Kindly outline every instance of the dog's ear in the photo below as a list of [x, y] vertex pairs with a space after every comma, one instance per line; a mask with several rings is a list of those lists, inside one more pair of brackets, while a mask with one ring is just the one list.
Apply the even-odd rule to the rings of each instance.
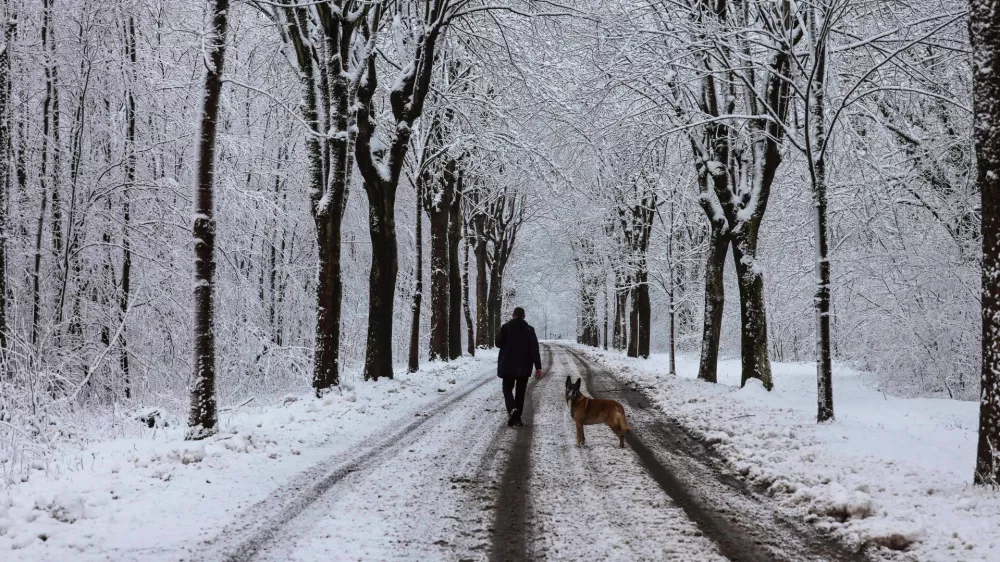
[[573, 384], [573, 388], [578, 391], [580, 390], [581, 386], [581, 382], [582, 382], [580, 378], [578, 378], [576, 382]]
[[571, 388], [572, 386], [572, 381], [571, 376], [567, 376], [566, 381], [566, 388]]

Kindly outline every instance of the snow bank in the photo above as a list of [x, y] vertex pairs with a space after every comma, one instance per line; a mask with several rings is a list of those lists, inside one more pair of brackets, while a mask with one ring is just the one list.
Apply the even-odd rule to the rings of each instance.
[[670, 377], [667, 356], [656, 355], [645, 361], [579, 346], [604, 364], [618, 377], [642, 389], [656, 405], [710, 445], [748, 484], [792, 513], [830, 532], [849, 547], [896, 560], [996, 560], [1000, 545], [1000, 494], [971, 486], [978, 426], [978, 404], [940, 399], [903, 399], [885, 395], [869, 387], [865, 374], [843, 367], [834, 369], [835, 422], [820, 425], [815, 422], [816, 404], [815, 367], [811, 364], [773, 364], [775, 390], [768, 392], [754, 379], [741, 389], [739, 360], [720, 362], [718, 385], [696, 380], [698, 358], [678, 357], [678, 377]]
[[57, 463], [40, 463], [21, 481], [0, 493], [0, 560], [175, 560], [189, 556], [188, 548], [212, 537], [243, 509], [259, 501], [297, 473], [332, 456], [352, 451], [365, 438], [382, 434], [386, 429], [407, 423], [433, 403], [484, 377], [493, 377], [495, 354], [485, 353], [485, 357], [431, 364], [423, 371], [373, 383], [348, 383], [318, 399], [309, 392], [278, 397], [273, 405], [240, 408], [221, 414], [219, 434], [202, 442], [183, 442], [184, 426], [149, 408], [124, 414], [124, 419], [149, 430], [137, 438], [111, 438], [72, 449], [68, 446], [56, 452]]

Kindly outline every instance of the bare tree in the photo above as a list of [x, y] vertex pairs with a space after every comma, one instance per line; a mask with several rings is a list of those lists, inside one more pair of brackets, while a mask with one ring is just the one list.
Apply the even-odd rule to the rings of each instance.
[[[437, 170], [433, 175], [433, 179], [423, 192], [424, 208], [427, 213], [430, 227], [431, 313], [429, 360], [439, 359], [446, 360], [450, 358], [450, 340], [451, 272], [453, 268], [449, 237], [451, 208], [457, 203], [456, 190], [458, 179], [458, 160], [444, 153], [438, 160], [438, 165], [431, 167]], [[434, 117], [431, 136], [435, 151], [447, 153], [445, 136], [448, 118]]]
[[215, 176], [216, 137], [225, 59], [229, 4], [229, 0], [213, 0], [210, 4], [211, 27], [205, 39], [205, 61], [204, 94], [198, 143], [193, 234], [195, 245], [195, 272], [194, 295], [195, 306], [194, 347], [194, 374], [191, 386], [191, 405], [186, 438], [190, 440], [203, 439], [217, 432], [217, 412], [215, 390], [215, 342], [214, 325], [215, 229], [213, 192]]
[[416, 176], [414, 182], [416, 193], [416, 210], [415, 243], [416, 247], [414, 269], [414, 288], [411, 300], [411, 328], [408, 355], [408, 372], [415, 372], [419, 370], [420, 317], [423, 286], [423, 219], [424, 195], [427, 172], [422, 170], [423, 158], [418, 161]]
[[[369, 231], [372, 247], [372, 259], [369, 280], [368, 328], [365, 356], [364, 378], [374, 380], [383, 377], [392, 378], [392, 332], [394, 297], [398, 267], [395, 222], [396, 191], [408, 148], [414, 122], [422, 115], [424, 103], [430, 87], [437, 43], [451, 18], [455, 15], [454, 8], [447, 0], [433, 0], [425, 4], [413, 2], [397, 3], [391, 6], [384, 1], [373, 4], [363, 27], [366, 44], [362, 60], [356, 106], [357, 136], [355, 151], [357, 165], [363, 179], [369, 209]], [[374, 109], [374, 97], [378, 87], [377, 59], [380, 55], [377, 45], [384, 14], [390, 7], [396, 11], [392, 15], [396, 34], [403, 44], [413, 45], [409, 61], [401, 61], [402, 68], [388, 96], [394, 124], [387, 130], [388, 142], [383, 143], [376, 135], [376, 119]]]
[[997, 0], [970, 0], [970, 35], [973, 51], [973, 94], [975, 121], [975, 145], [977, 160], [977, 181], [981, 191], [982, 271], [982, 358], [979, 433], [974, 481], [979, 485], [1000, 486], [1000, 173], [1000, 52], [1000, 26], [996, 19], [1000, 4]]
[[339, 384], [341, 324], [343, 285], [341, 233], [353, 166], [353, 148], [356, 133], [351, 124], [351, 111], [361, 73], [354, 61], [355, 36], [371, 5], [360, 0], [328, 1], [301, 4], [290, 0], [283, 0], [273, 12], [270, 3], [263, 3], [262, 8], [279, 26], [282, 39], [293, 48], [290, 56], [299, 72], [302, 97], [300, 111], [307, 128], [306, 150], [309, 164], [309, 186], [310, 208], [315, 228], [318, 256], [316, 292], [316, 319], [313, 385], [318, 395]]
[[456, 160], [456, 169], [455, 188], [452, 197], [452, 202], [448, 210], [448, 262], [449, 266], [448, 275], [449, 298], [448, 315], [448, 358], [452, 360], [456, 359], [462, 355], [462, 304], [463, 300], [462, 285], [462, 272], [459, 257], [459, 250], [462, 234], [461, 199], [463, 188], [463, 173], [460, 160]]
[[488, 331], [489, 341], [493, 343], [503, 322], [503, 285], [507, 264], [513, 252], [519, 231], [526, 218], [525, 197], [517, 192], [507, 188], [500, 188], [488, 206], [487, 234], [490, 245], [487, 263], [489, 267], [490, 282], [487, 297]]
[[5, 4], [5, 9], [0, 15], [3, 19], [3, 43], [0, 47], [0, 352], [6, 354], [8, 346], [7, 304], [7, 263], [8, 221], [7, 212], [11, 181], [12, 146], [10, 125], [11, 119], [10, 101], [11, 89], [11, 65], [10, 60], [13, 37], [16, 29], [17, 21], [9, 4]]
[[470, 356], [475, 356], [476, 343], [475, 339], [474, 322], [469, 301], [469, 276], [470, 238], [468, 232], [468, 222], [463, 223], [463, 237], [465, 241], [461, 279], [462, 286], [461, 291], [462, 303], [467, 333], [467, 351]]
[[807, 107], [807, 126], [805, 132], [805, 147], [809, 165], [815, 214], [817, 287], [814, 301], [817, 321], [816, 347], [817, 371], [817, 422], [824, 422], [834, 419], [831, 340], [831, 273], [828, 236], [828, 206], [825, 150], [827, 145], [826, 110], [827, 41], [830, 30], [827, 24], [831, 16], [828, 6], [816, 5], [819, 0], [813, 0], [807, 11], [811, 54], [813, 61], [808, 82]]

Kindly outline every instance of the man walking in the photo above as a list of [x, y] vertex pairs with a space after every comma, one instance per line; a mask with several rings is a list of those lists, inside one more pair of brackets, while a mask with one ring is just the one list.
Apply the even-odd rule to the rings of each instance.
[[523, 408], [527, 384], [534, 365], [536, 377], [540, 377], [542, 373], [538, 341], [534, 329], [525, 320], [524, 308], [518, 307], [514, 309], [512, 319], [502, 326], [496, 338], [496, 345], [499, 349], [498, 362], [498, 375], [502, 380], [502, 386], [505, 403], [508, 414], [508, 426], [522, 426], [521, 416]]

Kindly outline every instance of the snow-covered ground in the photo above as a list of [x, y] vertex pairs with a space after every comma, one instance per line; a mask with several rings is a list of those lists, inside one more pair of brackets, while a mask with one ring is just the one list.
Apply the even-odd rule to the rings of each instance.
[[210, 540], [241, 511], [254, 504], [309, 467], [351, 450], [405, 423], [410, 423], [426, 406], [479, 384], [486, 377], [491, 377], [496, 354], [486, 353], [479, 359], [464, 359], [447, 364], [432, 364], [427, 370], [412, 374], [398, 373], [395, 379], [365, 384], [346, 384], [319, 400], [308, 394], [290, 395], [273, 405], [254, 408], [250, 405], [222, 414], [220, 434], [202, 442], [183, 442], [183, 423], [146, 431], [141, 437], [100, 440], [59, 450], [56, 463], [39, 464], [26, 480], [0, 492], [0, 560], [175, 560], [186, 557], [201, 541]]
[[794, 512], [821, 527], [831, 530], [840, 540], [855, 547], [870, 546], [889, 558], [925, 561], [1000, 559], [1000, 494], [971, 486], [978, 422], [978, 403], [937, 399], [903, 399], [885, 395], [870, 386], [864, 374], [842, 366], [834, 369], [835, 422], [819, 425], [815, 422], [816, 402], [815, 369], [812, 364], [773, 364], [775, 387], [770, 393], [754, 380], [740, 390], [739, 360], [726, 360], [719, 364], [719, 384], [696, 381], [697, 357], [678, 357], [678, 377], [669, 377], [668, 358], [660, 354], [644, 360], [578, 346], [608, 367], [618, 378], [642, 389], [661, 409], [707, 441], [741, 475]]

